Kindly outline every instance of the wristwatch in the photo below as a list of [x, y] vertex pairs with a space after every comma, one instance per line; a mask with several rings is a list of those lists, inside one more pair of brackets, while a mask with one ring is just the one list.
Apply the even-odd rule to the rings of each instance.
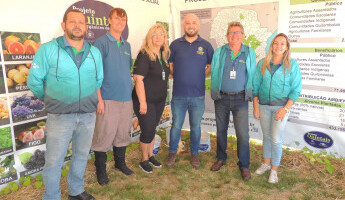
[[286, 112], [289, 112], [289, 108], [288, 108], [284, 106], [285, 107], [283, 107]]

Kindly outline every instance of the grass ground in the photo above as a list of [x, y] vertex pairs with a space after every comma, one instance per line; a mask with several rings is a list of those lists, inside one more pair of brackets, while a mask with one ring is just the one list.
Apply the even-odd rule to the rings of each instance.
[[[108, 160], [107, 166], [110, 182], [108, 186], [100, 186], [97, 182], [95, 174], [95, 168], [93, 164], [94, 159], [89, 160], [85, 175], [85, 189], [99, 200], [132, 199], [145, 199], [149, 200], [154, 199], [166, 200], [181, 199], [241, 199], [245, 200], [258, 199], [286, 199], [290, 200], [309, 199], [345, 199], [345, 163], [344, 159], [327, 158], [327, 160], [334, 168], [331, 175], [327, 170], [324, 157], [312, 157], [304, 152], [289, 151], [285, 150], [282, 160], [282, 164], [278, 174], [280, 179], [278, 184], [269, 184], [268, 181], [269, 172], [259, 176], [254, 175], [255, 169], [260, 165], [262, 157], [261, 155], [262, 149], [262, 145], [251, 144], [251, 164], [250, 169], [252, 173], [252, 179], [249, 181], [242, 181], [237, 165], [236, 148], [236, 143], [235, 139], [230, 138], [228, 144], [228, 160], [225, 166], [219, 172], [211, 172], [210, 168], [215, 160], [216, 137], [211, 137], [212, 151], [200, 153], [201, 168], [196, 170], [192, 168], [189, 162], [190, 154], [188, 153], [179, 154], [175, 167], [171, 169], [164, 167], [158, 169], [154, 168], [153, 174], [145, 174], [138, 166], [140, 158], [140, 152], [136, 144], [131, 145], [130, 151], [127, 154], [127, 160], [128, 166], [136, 173], [128, 177], [115, 170], [113, 160]], [[19, 190], [6, 195], [0, 195], [0, 199], [40, 199], [44, 190], [43, 187], [37, 190], [32, 184], [28, 186], [20, 186]], [[163, 163], [165, 162], [168, 154], [168, 148], [163, 138], [161, 148], [156, 158]], [[67, 199], [68, 194], [65, 176], [61, 181], [62, 199]], [[188, 135], [185, 133], [183, 139], [186, 140], [186, 150], [190, 149], [188, 145], [189, 141]], [[312, 162], [321, 158], [322, 162]], [[164, 138], [164, 132], [162, 136]]]

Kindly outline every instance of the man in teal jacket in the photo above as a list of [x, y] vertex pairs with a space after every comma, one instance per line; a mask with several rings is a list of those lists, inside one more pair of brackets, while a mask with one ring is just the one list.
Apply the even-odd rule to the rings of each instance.
[[228, 27], [227, 35], [227, 39], [229, 43], [217, 49], [214, 54], [211, 66], [211, 96], [215, 104], [215, 109], [217, 132], [217, 160], [211, 168], [211, 171], [218, 171], [224, 164], [227, 158], [226, 150], [227, 146], [227, 132], [230, 115], [230, 111], [233, 114], [234, 124], [237, 140], [237, 151], [239, 160], [238, 165], [241, 171], [242, 178], [248, 181], [251, 177], [249, 169], [250, 152], [249, 151], [249, 137], [248, 114], [248, 100], [252, 100], [252, 80], [256, 65], [256, 56], [254, 50], [241, 43], [245, 36], [242, 24], [238, 22], [231, 22]]
[[60, 37], [42, 45], [37, 52], [35, 56], [30, 70], [27, 84], [30, 89], [40, 100], [44, 100], [45, 108], [48, 113], [46, 128], [46, 143], [45, 164], [43, 170], [43, 179], [46, 191], [43, 195], [43, 199], [60, 199], [61, 193], [59, 188], [61, 173], [61, 168], [63, 164], [65, 155], [71, 139], [72, 139], [73, 149], [69, 173], [67, 178], [69, 191], [69, 199], [94, 199], [91, 195], [85, 192], [84, 187], [84, 174], [92, 140], [95, 122], [97, 104], [98, 100], [97, 95], [97, 91], [101, 86], [103, 79], [103, 73], [102, 58], [99, 50], [83, 39], [87, 30], [86, 19], [82, 12], [74, 10], [69, 10], [65, 15], [61, 24], [65, 34]]

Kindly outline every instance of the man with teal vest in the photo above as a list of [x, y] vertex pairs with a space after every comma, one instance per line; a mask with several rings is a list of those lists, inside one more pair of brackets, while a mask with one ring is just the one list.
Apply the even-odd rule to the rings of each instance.
[[217, 160], [211, 168], [211, 171], [217, 171], [224, 165], [227, 158], [226, 150], [227, 148], [227, 133], [230, 115], [230, 112], [232, 112], [237, 141], [237, 153], [239, 160], [237, 163], [240, 169], [242, 178], [245, 180], [249, 180], [251, 176], [249, 169], [250, 158], [249, 145], [248, 103], [248, 100], [252, 100], [252, 80], [256, 65], [256, 56], [254, 50], [242, 43], [243, 39], [245, 38], [243, 26], [240, 22], [231, 22], [228, 27], [227, 35], [228, 44], [222, 46], [215, 51], [212, 61], [211, 68], [211, 96], [215, 104], [215, 110], [217, 133]]
[[88, 42], [83, 40], [87, 29], [86, 18], [82, 12], [74, 10], [66, 11], [61, 25], [65, 33], [64, 35], [42, 45], [38, 50], [34, 58], [29, 74], [27, 84], [30, 89], [40, 100], [44, 100], [45, 108], [48, 113], [46, 127], [46, 141], [45, 164], [43, 170], [43, 179], [45, 187], [45, 192], [42, 199], [61, 199], [60, 183], [61, 171], [68, 146], [71, 140], [73, 147], [70, 167], [67, 179], [69, 192], [69, 199], [93, 200], [94, 198], [84, 190], [84, 175], [93, 136], [96, 115], [95, 113], [98, 101], [97, 95], [97, 91], [101, 86], [103, 79], [103, 72], [102, 57], [100, 51]]

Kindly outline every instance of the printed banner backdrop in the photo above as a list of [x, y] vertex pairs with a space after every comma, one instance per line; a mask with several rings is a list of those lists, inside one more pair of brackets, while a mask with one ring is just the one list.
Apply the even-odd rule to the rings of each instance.
[[[345, 157], [345, 93], [343, 73], [343, 65], [345, 49], [345, 41], [343, 33], [345, 29], [344, 15], [345, 7], [345, 1], [324, 1], [302, 0], [279, 1], [259, 0], [254, 2], [249, 0], [239, 1], [231, 0], [227, 1], [217, 0], [177, 0], [171, 1], [174, 32], [175, 39], [184, 35], [181, 25], [184, 17], [187, 13], [194, 13], [200, 18], [201, 26], [199, 33], [202, 38], [209, 40], [215, 49], [226, 43], [227, 24], [232, 21], [240, 21], [244, 26], [246, 37], [243, 42], [255, 50], [258, 61], [264, 57], [272, 40], [277, 33], [282, 32], [288, 35], [291, 40], [292, 58], [296, 59], [300, 66], [303, 78], [303, 87], [300, 97], [290, 111], [290, 115], [283, 140], [284, 145], [301, 149], [305, 147], [317, 152], [324, 150], [337, 156]], [[202, 130], [216, 132], [216, 127], [214, 109], [214, 103], [210, 96], [210, 78], [206, 78], [206, 107], [202, 122]], [[259, 121], [252, 116], [252, 105], [250, 101], [249, 118], [250, 134], [251, 138], [262, 140], [262, 134]], [[231, 116], [229, 127], [229, 134], [235, 134]], [[188, 115], [185, 120], [184, 127], [189, 129]]]
[[[133, 60], [135, 59], [149, 27], [159, 21], [168, 29], [170, 42], [182, 35], [181, 22], [186, 13], [193, 12], [201, 18], [200, 35], [211, 42], [215, 49], [226, 42], [225, 35], [228, 21], [238, 20], [244, 24], [246, 35], [245, 43], [255, 49], [258, 59], [263, 58], [272, 39], [278, 32], [285, 32], [292, 40], [292, 57], [299, 62], [303, 78], [303, 89], [300, 97], [292, 109], [284, 138], [284, 145], [299, 148], [307, 147], [315, 151], [324, 150], [341, 156], [345, 156], [345, 112], [344, 79], [341, 78], [345, 47], [344, 33], [344, 1], [284, 0], [258, 0], [254, 3], [250, 0], [237, 1], [233, 0], [123, 0], [86, 0], [82, 1], [72, 0], [49, 1], [41, 0], [31, 1], [17, 0], [15, 1], [0, 1], [0, 44], [0, 169], [0, 190], [9, 182], [18, 180], [22, 176], [35, 175], [42, 170], [42, 160], [45, 150], [45, 124], [46, 116], [43, 103], [36, 99], [26, 86], [27, 73], [35, 53], [39, 45], [63, 34], [61, 24], [64, 13], [69, 9], [77, 9], [85, 13], [89, 27], [86, 38], [91, 42], [108, 30], [107, 13], [112, 7], [120, 7], [126, 9], [128, 16], [128, 24], [123, 36], [131, 43]], [[209, 77], [206, 81], [206, 109], [202, 123], [202, 130], [215, 132], [214, 106], [209, 94]], [[259, 121], [254, 119], [250, 108], [250, 134], [252, 138], [262, 139]], [[165, 126], [170, 125], [170, 97], [169, 95], [160, 125]], [[141, 131], [134, 114], [131, 135], [135, 142]], [[70, 159], [72, 143], [66, 153], [66, 161]], [[229, 123], [229, 133], [234, 134], [233, 124]], [[183, 126], [188, 129], [188, 119]], [[38, 9], [40, 12], [31, 12]]]
[[[135, 59], [148, 30], [153, 24], [160, 22], [169, 30], [169, 1], [117, 0], [108, 0], [98, 1], [92, 0], [72, 1], [68, 0], [54, 1], [46, 1], [42, 0], [32, 1], [19, 0], [15, 2], [9, 1], [0, 1], [0, 18], [5, 19], [0, 21], [0, 71], [0, 185], [0, 189], [6, 186], [8, 182], [19, 180], [21, 176], [36, 175], [42, 171], [44, 163], [45, 143], [45, 129], [46, 115], [43, 102], [35, 97], [26, 85], [27, 76], [35, 53], [41, 44], [63, 34], [61, 23], [65, 12], [71, 9], [81, 10], [87, 16], [88, 31], [85, 38], [92, 42], [109, 30], [108, 16], [111, 9], [115, 7], [120, 7], [126, 10], [128, 17], [128, 24], [122, 36], [131, 44], [132, 58]], [[165, 126], [169, 124], [170, 114], [170, 96], [167, 101], [160, 125]], [[133, 141], [137, 141], [140, 133], [140, 128], [135, 121], [135, 115], [133, 115], [133, 126], [130, 133]], [[66, 152], [65, 162], [71, 159], [72, 148], [72, 142]], [[31, 12], [39, 7], [40, 12]], [[20, 15], [14, 13], [21, 13]]]

